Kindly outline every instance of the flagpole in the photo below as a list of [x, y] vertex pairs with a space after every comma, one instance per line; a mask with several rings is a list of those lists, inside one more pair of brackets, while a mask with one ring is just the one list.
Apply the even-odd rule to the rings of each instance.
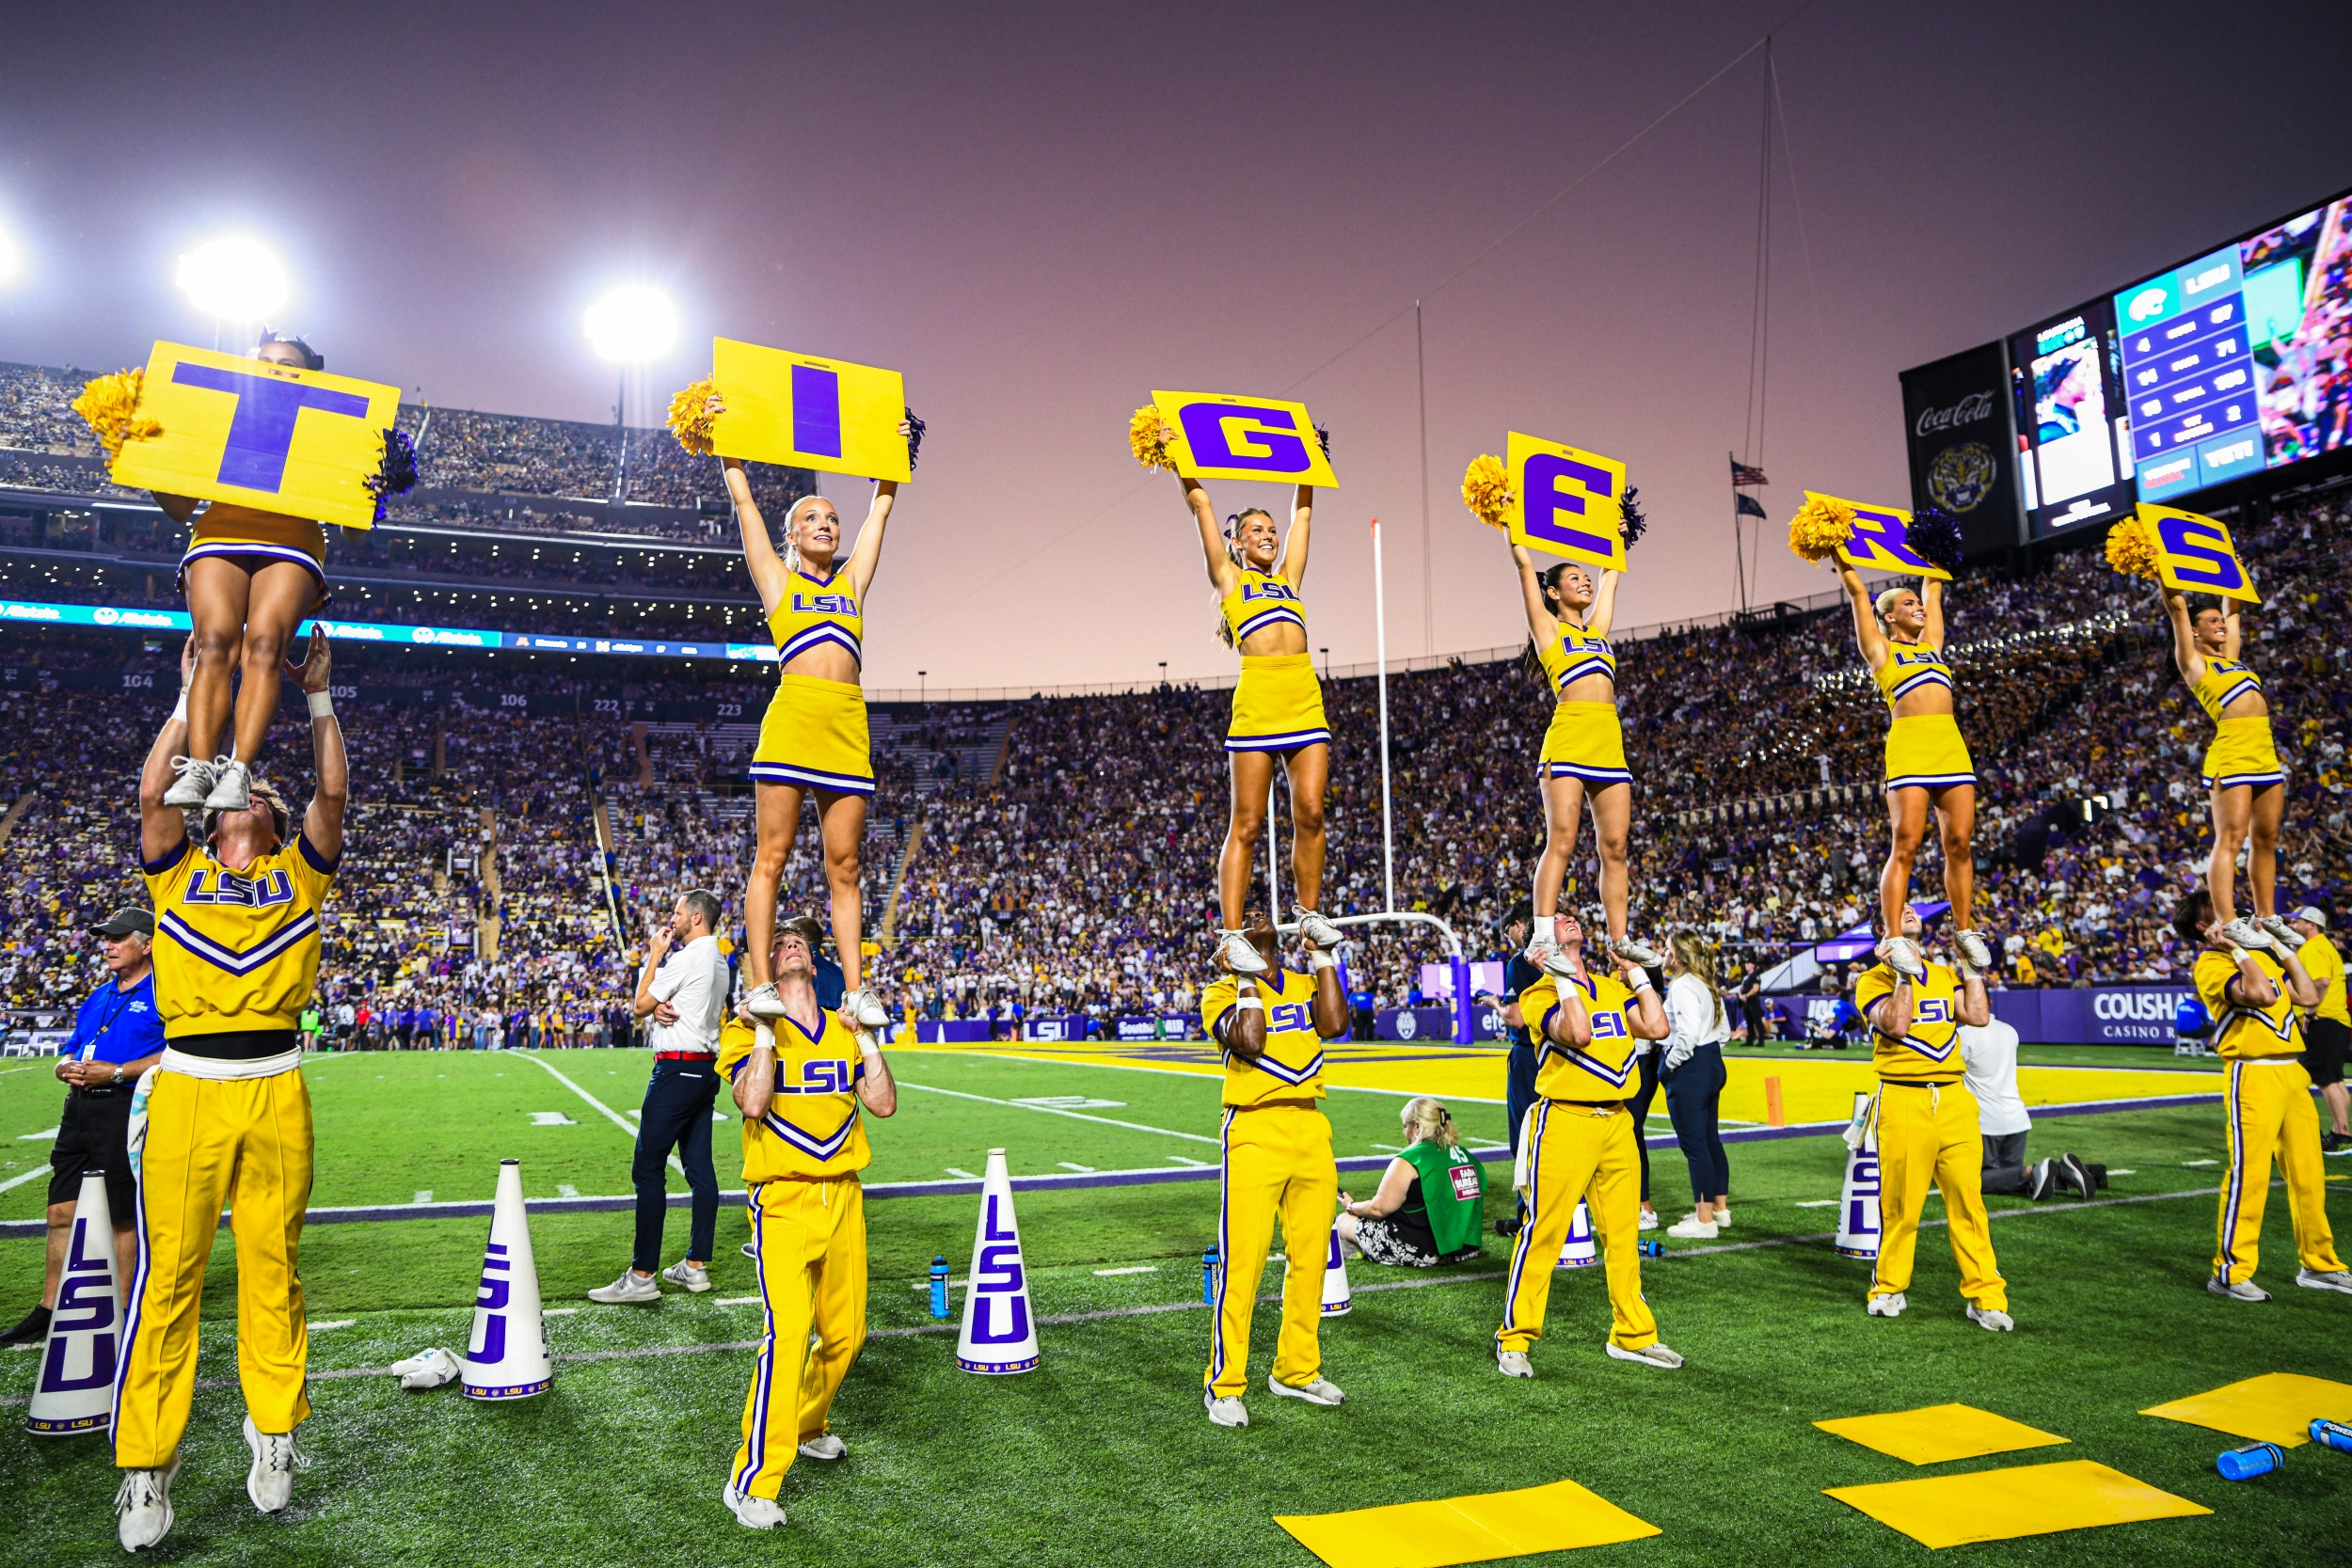
[[1393, 881], [1393, 847], [1388, 689], [1386, 681], [1385, 607], [1382, 540], [1376, 516], [1371, 523], [1375, 572], [1376, 658], [1381, 754], [1381, 800], [1385, 896], [1384, 911], [1393, 912], [1396, 909]]

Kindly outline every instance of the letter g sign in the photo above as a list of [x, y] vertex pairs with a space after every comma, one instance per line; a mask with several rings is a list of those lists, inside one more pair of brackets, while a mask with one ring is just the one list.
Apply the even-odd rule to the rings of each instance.
[[1312, 420], [1304, 404], [1270, 399], [1154, 390], [1153, 400], [1164, 420], [1179, 433], [1169, 451], [1182, 476], [1198, 479], [1234, 479], [1303, 483], [1321, 488], [1336, 488], [1337, 480], [1314, 436]]

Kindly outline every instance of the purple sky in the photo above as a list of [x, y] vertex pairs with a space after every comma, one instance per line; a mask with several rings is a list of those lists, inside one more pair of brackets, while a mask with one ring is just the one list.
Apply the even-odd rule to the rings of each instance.
[[[1625, 626], [1723, 610], [1734, 600], [1724, 453], [1742, 445], [1765, 56], [1754, 54], [1425, 306], [1432, 573], [1425, 610], [1411, 314], [1327, 364], [1692, 90], [1796, 8], [1724, 2], [1674, 7], [622, 7], [168, 8], [144, 23], [119, 9], [49, 8], [9, 28], [9, 90], [0, 98], [0, 222], [25, 262], [0, 293], [0, 358], [115, 368], [161, 337], [212, 341], [169, 282], [176, 255], [215, 232], [248, 231], [276, 246], [296, 279], [287, 318], [346, 372], [423, 388], [435, 403], [577, 419], [609, 419], [614, 380], [580, 341], [582, 309], [608, 284], [650, 279], [673, 292], [687, 327], [631, 419], [706, 369], [713, 333], [899, 368], [930, 433], [867, 610], [869, 685], [1116, 681], [1227, 672], [1196, 540], [1166, 476], [1146, 483], [1125, 450], [1124, 421], [1153, 386], [1301, 397], [1333, 431], [1341, 491], [1325, 498], [1306, 594], [1312, 641], [1343, 664], [1373, 655], [1369, 516], [1385, 522], [1391, 657], [1515, 643], [1524, 633], [1504, 549], [1458, 505], [1461, 468], [1514, 426], [1628, 460], [1653, 520], [1621, 599]], [[1774, 41], [1792, 162], [1777, 150], [1763, 597], [1826, 588], [1777, 541], [1803, 487], [1899, 503], [1907, 492], [1897, 372], [2023, 326], [2352, 182], [2342, 4], [2213, 9], [2186, 5], [1893, 7], [1816, 0]], [[1220, 511], [1277, 496], [1221, 484]], [[827, 483], [854, 514], [863, 483]]]

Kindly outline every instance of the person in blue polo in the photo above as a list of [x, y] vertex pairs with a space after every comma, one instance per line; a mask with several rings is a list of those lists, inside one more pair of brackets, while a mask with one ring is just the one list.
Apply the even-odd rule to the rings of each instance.
[[70, 1087], [50, 1163], [44, 1285], [40, 1303], [0, 1338], [0, 1344], [36, 1343], [46, 1338], [84, 1176], [91, 1170], [103, 1171], [119, 1274], [125, 1287], [133, 1276], [137, 1255], [135, 1187], [127, 1146], [131, 1103], [138, 1077], [157, 1063], [164, 1048], [163, 1023], [157, 1012], [151, 951], [155, 927], [150, 911], [126, 907], [97, 927], [110, 976], [80, 1006], [72, 1037], [61, 1049], [54, 1073]]

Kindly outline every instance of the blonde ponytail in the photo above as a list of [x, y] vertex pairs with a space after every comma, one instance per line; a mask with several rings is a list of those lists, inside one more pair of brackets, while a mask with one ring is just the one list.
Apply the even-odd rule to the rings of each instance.
[[1408, 1144], [1428, 1141], [1449, 1148], [1459, 1148], [1459, 1138], [1445, 1104], [1432, 1097], [1419, 1096], [1407, 1101], [1401, 1113]]

